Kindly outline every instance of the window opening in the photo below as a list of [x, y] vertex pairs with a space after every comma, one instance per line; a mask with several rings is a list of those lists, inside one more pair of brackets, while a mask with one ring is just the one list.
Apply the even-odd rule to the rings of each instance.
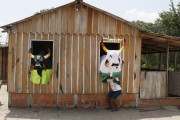
[[[52, 64], [53, 56], [52, 58], [53, 54], [53, 41], [32, 41], [31, 44], [32, 51], [34, 55], [38, 55], [40, 53], [44, 54], [45, 56], [48, 52], [48, 48], [50, 51], [50, 55], [48, 59], [47, 60], [51, 63], [47, 64], [46, 68], [52, 68]], [[31, 58], [31, 64], [35, 64], [34, 61], [35, 63], [34, 59]]]
[[[119, 50], [120, 48], [120, 43], [116, 42], [110, 42], [104, 41], [103, 40], [104, 44], [108, 50]], [[103, 49], [100, 43], [100, 57], [102, 57], [102, 56], [107, 54]]]
[[30, 80], [35, 84], [48, 84], [49, 81], [52, 77], [52, 72], [53, 50], [53, 41], [43, 41], [31, 40], [31, 47], [29, 51], [30, 57], [31, 57], [30, 66]]

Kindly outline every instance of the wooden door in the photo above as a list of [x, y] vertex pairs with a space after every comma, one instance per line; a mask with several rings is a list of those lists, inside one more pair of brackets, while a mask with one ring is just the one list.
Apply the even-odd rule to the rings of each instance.
[[148, 99], [165, 98], [166, 96], [166, 72], [156, 71], [143, 71], [141, 72], [140, 89], [140, 99]]
[[171, 97], [175, 97], [180, 96], [180, 72], [169, 72], [169, 77], [168, 81], [169, 79], [168, 84], [168, 95]]

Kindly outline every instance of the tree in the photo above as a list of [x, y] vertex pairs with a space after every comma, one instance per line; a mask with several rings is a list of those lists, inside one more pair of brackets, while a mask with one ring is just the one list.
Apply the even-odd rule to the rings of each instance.
[[[147, 30], [155, 33], [164, 34], [172, 36], [180, 37], [180, 4], [179, 2], [177, 6], [176, 9], [172, 0], [170, 0], [170, 6], [169, 11], [165, 11], [161, 13], [159, 13], [159, 19], [156, 19], [155, 23], [149, 23], [141, 21], [134, 21], [132, 22], [139, 26]], [[158, 69], [159, 59], [160, 56], [159, 55], [155, 53], [156, 54], [148, 54], [142, 55], [141, 64], [142, 68], [154, 69]], [[169, 70], [172, 71], [174, 70], [174, 52], [172, 52], [170, 53], [169, 62]], [[180, 57], [177, 57], [177, 70], [179, 70], [180, 68]], [[167, 65], [166, 64], [165, 58], [163, 60], [163, 65]], [[164, 67], [161, 66], [161, 70], [164, 70]], [[180, 54], [178, 51], [177, 56], [180, 56]], [[165, 57], [165, 55], [165, 54], [162, 56]]]
[[152, 23], [148, 23], [141, 21], [134, 21], [132, 22], [138, 25], [143, 28], [155, 33], [164, 34], [172, 36], [180, 37], [180, 4], [179, 2], [176, 9], [174, 6], [174, 4], [172, 0], [170, 0], [170, 6], [169, 11], [165, 11], [161, 13], [159, 13], [159, 17], [161, 18], [157, 19], [156, 20], [154, 24]]
[[53, 7], [49, 9], [43, 9], [38, 12], [34, 13], [34, 15], [37, 15], [41, 13], [44, 13], [50, 10], [54, 9], [54, 7]]
[[[172, 0], [169, 1], [171, 2], [169, 11], [165, 12], [163, 12], [159, 14], [160, 18], [155, 21], [155, 25], [157, 25], [156, 28], [157, 26], [156, 30], [158, 28], [165, 34], [172, 36], [180, 37], [180, 2], [177, 6], [177, 8], [174, 7], [174, 4]], [[160, 31], [159, 32], [160, 34]]]
[[138, 21], [133, 21], [131, 22], [147, 30], [148, 31], [155, 32], [156, 31], [155, 28], [155, 24], [151, 23], [149, 23], [142, 21], [136, 20]]

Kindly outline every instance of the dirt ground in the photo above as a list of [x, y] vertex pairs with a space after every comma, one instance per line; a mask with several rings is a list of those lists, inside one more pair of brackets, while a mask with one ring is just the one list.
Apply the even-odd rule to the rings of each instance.
[[114, 112], [103, 109], [105, 108], [87, 109], [78, 109], [80, 108], [72, 109], [67, 109], [47, 108], [8, 108], [8, 102], [7, 85], [3, 85], [0, 91], [0, 103], [1, 101], [0, 108], [0, 120], [180, 120], [180, 110], [175, 107], [171, 106], [165, 106], [160, 109], [152, 109], [127, 108], [120, 108], [119, 111]]

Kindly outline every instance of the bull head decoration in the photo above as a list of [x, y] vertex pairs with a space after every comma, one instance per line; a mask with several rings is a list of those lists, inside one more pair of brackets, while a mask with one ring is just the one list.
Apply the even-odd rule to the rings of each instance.
[[32, 49], [29, 50], [29, 56], [34, 59], [35, 63], [35, 67], [41, 67], [42, 68], [41, 64], [39, 64], [45, 60], [45, 59], [49, 58], [51, 54], [50, 55], [50, 50], [48, 47], [48, 53], [45, 55], [44, 55], [40, 53], [37, 55], [33, 55], [32, 53]]
[[103, 37], [101, 40], [101, 45], [103, 49], [107, 54], [108, 55], [103, 55], [101, 58], [100, 69], [101, 75], [102, 73], [103, 78], [106, 78], [106, 76], [115, 77], [119, 76], [121, 72], [121, 65], [123, 62], [123, 60], [121, 58], [121, 53], [124, 49], [126, 45], [126, 42], [124, 38], [124, 45], [118, 50], [108, 50], [105, 46], [103, 42]]
[[[101, 45], [104, 51], [107, 53], [108, 50], [105, 46], [103, 41], [103, 37], [101, 40]], [[122, 52], [126, 46], [126, 40], [124, 38], [124, 45], [120, 48], [119, 52]]]
[[124, 45], [119, 49], [121, 50], [108, 50], [105, 46], [103, 41], [103, 37], [101, 40], [101, 45], [104, 51], [106, 52], [109, 59], [106, 59], [105, 64], [105, 66], [109, 67], [109, 63], [111, 66], [118, 66], [120, 62], [120, 54], [124, 49], [126, 45], [126, 41], [124, 38]]

